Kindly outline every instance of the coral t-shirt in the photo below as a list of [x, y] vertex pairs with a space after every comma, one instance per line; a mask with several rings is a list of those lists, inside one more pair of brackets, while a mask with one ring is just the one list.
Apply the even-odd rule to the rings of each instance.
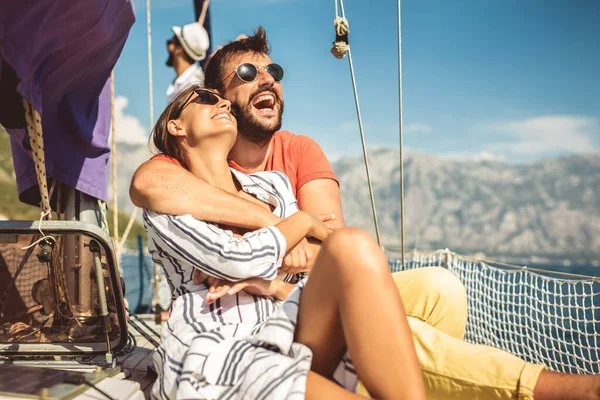
[[[308, 182], [318, 179], [331, 179], [339, 183], [328, 160], [319, 145], [312, 139], [303, 135], [296, 135], [288, 131], [277, 131], [272, 138], [271, 154], [269, 154], [265, 170], [269, 171], [272, 170], [280, 171], [286, 174], [291, 182], [295, 197], [298, 189]], [[181, 165], [178, 161], [171, 157], [163, 154], [159, 154], [152, 157], [152, 159], [158, 159], [170, 162], [177, 165]], [[230, 158], [229, 163], [232, 168], [244, 173], [250, 173]]]

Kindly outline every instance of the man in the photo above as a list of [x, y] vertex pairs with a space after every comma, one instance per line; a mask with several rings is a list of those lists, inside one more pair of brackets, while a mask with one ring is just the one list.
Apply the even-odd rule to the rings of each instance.
[[[428, 393], [428, 399], [465, 398], [499, 398], [540, 399], [600, 398], [600, 381], [594, 377], [576, 377], [544, 371], [543, 367], [526, 363], [507, 353], [493, 348], [468, 344], [461, 340], [466, 324], [466, 298], [464, 289], [456, 277], [442, 269], [427, 268], [395, 274], [395, 279], [407, 312]], [[289, 177], [301, 209], [313, 214], [335, 214], [334, 224], [343, 227], [339, 186], [331, 167], [318, 145], [309, 138], [279, 130], [284, 106], [282, 88], [283, 69], [271, 61], [265, 31], [260, 27], [254, 35], [242, 40], [230, 43], [214, 54], [206, 70], [205, 86], [219, 91], [230, 100], [238, 121], [238, 139], [230, 155], [230, 166], [244, 172], [279, 170], [285, 172]], [[136, 205], [169, 214], [181, 215], [189, 213], [196, 218], [222, 224], [256, 229], [279, 222], [275, 216], [252, 203], [218, 189], [198, 179], [171, 159], [159, 155], [141, 165], [133, 177], [130, 195]], [[318, 246], [304, 241], [285, 259], [283, 267], [287, 272], [306, 269], [316, 254]]]
[[174, 35], [167, 42], [167, 49], [169, 56], [166, 65], [175, 69], [177, 77], [170, 85], [167, 90], [167, 102], [170, 103], [184, 88], [193, 83], [198, 83], [203, 84], [204, 78], [204, 74], [201, 67], [197, 62], [204, 59], [210, 43], [208, 34], [200, 23], [195, 22], [182, 27], [176, 26], [171, 27]]

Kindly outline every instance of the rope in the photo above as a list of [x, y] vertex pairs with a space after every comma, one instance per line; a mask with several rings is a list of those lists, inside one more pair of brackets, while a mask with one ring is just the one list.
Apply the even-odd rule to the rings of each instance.
[[26, 125], [29, 138], [32, 150], [40, 195], [40, 207], [42, 211], [42, 218], [46, 217], [49, 221], [52, 219], [48, 192], [46, 171], [45, 164], [45, 157], [41, 121], [41, 117], [38, 111], [33, 108], [27, 100], [23, 97], [23, 104], [25, 113]]
[[100, 226], [108, 235], [109, 233], [109, 228], [107, 216], [107, 211], [106, 204], [103, 200], [97, 199], [97, 203], [99, 208], [100, 216]]
[[498, 266], [525, 271], [530, 271], [544, 274], [548, 274], [572, 278], [590, 279], [595, 281], [600, 282], [600, 277], [596, 276], [582, 274], [578, 274], [559, 271], [547, 270], [525, 266], [522, 266], [506, 263], [484, 259], [478, 259], [467, 256], [458, 253], [452, 252], [448, 252], [452, 255], [469, 261], [475, 262], [479, 262], [487, 264], [493, 266]]
[[205, 0], [201, 12], [199, 16], [198, 23], [201, 25], [205, 24], [204, 23], [208, 8], [210, 1], [211, 0]]
[[[354, 95], [357, 115], [364, 159], [371, 204], [376, 236], [379, 246], [381, 246], [380, 232], [378, 222], [374, 196], [366, 146], [360, 109], [352, 58], [350, 48], [348, 44], [347, 51], [350, 71]], [[336, 21], [341, 20], [345, 21], [345, 16], [343, 4], [343, 0], [339, 0], [342, 14], [342, 19], [338, 15], [338, 9], [337, 0], [334, 0], [336, 11]], [[336, 36], [339, 28], [342, 32], [345, 29], [342, 23], [340, 26], [336, 25]], [[347, 34], [350, 30], [346, 30], [346, 39], [345, 43], [347, 44]], [[346, 20], [345, 25], [347, 29], [348, 25]], [[336, 58], [343, 58], [343, 56]]]
[[[150, 127], [151, 129], [154, 123], [153, 106], [153, 96], [152, 63], [151, 40], [151, 0], [146, 0], [147, 12], [147, 31], [148, 53], [149, 86], [149, 109]], [[154, 289], [154, 299], [155, 304], [158, 304], [158, 285], [157, 280], [158, 274], [158, 270], [156, 265], [154, 265], [154, 281], [153, 285]]]
[[398, 41], [398, 84], [399, 118], [399, 149], [400, 171], [399, 169], [400, 177], [400, 214], [401, 254], [402, 270], [404, 269], [405, 263], [405, 239], [404, 224], [405, 220], [404, 215], [404, 179], [403, 156], [403, 137], [402, 128], [403, 124], [402, 101], [402, 63], [401, 40], [401, 0], [398, 0], [397, 9], [397, 19]]
[[120, 242], [119, 243], [119, 249], [123, 248], [124, 244], [125, 244], [129, 234], [134, 222], [135, 218], [136, 215], [140, 208], [136, 207], [135, 207], [131, 215], [127, 225]]
[[29, 245], [21, 248], [23, 250], [28, 249], [43, 241], [48, 240], [50, 240], [55, 243], [57, 242], [56, 238], [53, 236], [47, 235], [42, 231], [41, 227], [42, 221], [46, 216], [43, 210], [40, 214], [40, 218], [38, 226], [38, 229], [42, 237]]
[[111, 143], [111, 156], [112, 172], [113, 194], [113, 241], [114, 241], [116, 257], [118, 258], [119, 247], [116, 245], [119, 243], [118, 230], [118, 209], [117, 186], [117, 174], [116, 151], [116, 136], [115, 113], [115, 95], [114, 72], [112, 70], [110, 79], [111, 93], [111, 134], [112, 138]]
[[349, 26], [348, 21], [344, 18], [336, 17], [334, 21], [334, 25], [336, 33], [336, 38], [332, 45], [331, 52], [336, 58], [340, 59], [344, 58], [349, 50], [348, 37], [349, 30]]
[[149, 94], [149, 111], [150, 127], [151, 129], [154, 123], [153, 106], [153, 81], [152, 58], [152, 52], [151, 47], [152, 43], [151, 36], [151, 0], [146, 0], [147, 12], [147, 34], [148, 56], [148, 62]]
[[331, 52], [336, 58], [341, 59], [345, 57], [349, 50], [348, 36], [349, 32], [349, 24], [344, 15], [343, 0], [339, 0], [341, 8], [342, 13], [342, 17], [339, 16], [338, 9], [338, 0], [334, 0], [336, 17], [334, 21], [334, 26], [336, 34], [336, 38], [332, 45]]

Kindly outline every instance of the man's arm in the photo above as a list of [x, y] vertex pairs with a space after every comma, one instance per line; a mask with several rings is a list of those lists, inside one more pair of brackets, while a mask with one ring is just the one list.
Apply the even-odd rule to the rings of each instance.
[[[327, 226], [333, 229], [338, 229], [344, 227], [344, 221], [342, 213], [340, 189], [334, 173], [323, 151], [315, 141], [306, 136], [298, 135], [293, 138], [292, 153], [296, 162], [296, 181], [297, 187], [296, 194], [300, 209], [313, 215], [335, 215], [334, 219], [327, 222]], [[315, 258], [320, 248], [320, 242], [308, 241], [304, 240], [298, 245], [296, 254], [288, 254], [284, 260], [284, 271], [293, 273], [310, 269]]]
[[313, 215], [335, 214], [335, 219], [327, 224], [335, 228], [340, 228], [344, 226], [344, 221], [342, 212], [340, 188], [334, 172], [325, 154], [318, 144], [312, 139], [306, 136], [298, 135], [293, 138], [293, 154], [297, 163], [297, 177], [296, 181], [297, 187], [296, 193], [300, 209]]
[[307, 182], [298, 189], [297, 194], [300, 209], [312, 215], [334, 214], [336, 218], [328, 222], [328, 226], [332, 227], [336, 229], [344, 227], [344, 221], [342, 211], [340, 189], [338, 183], [332, 179], [318, 179]]
[[178, 215], [191, 214], [195, 219], [251, 229], [257, 229], [276, 224], [282, 220], [267, 210], [254, 203], [217, 188], [205, 182], [183, 168], [163, 160], [149, 160], [140, 166], [133, 176], [130, 188], [130, 196], [132, 201], [136, 206], [149, 209], [163, 214]]

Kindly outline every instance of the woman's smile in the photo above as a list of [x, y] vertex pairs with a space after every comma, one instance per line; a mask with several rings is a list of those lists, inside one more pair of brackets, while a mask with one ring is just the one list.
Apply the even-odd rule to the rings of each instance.
[[212, 117], [212, 119], [220, 119], [227, 120], [234, 123], [233, 118], [230, 112], [226, 110], [220, 110], [219, 112], [215, 113]]

